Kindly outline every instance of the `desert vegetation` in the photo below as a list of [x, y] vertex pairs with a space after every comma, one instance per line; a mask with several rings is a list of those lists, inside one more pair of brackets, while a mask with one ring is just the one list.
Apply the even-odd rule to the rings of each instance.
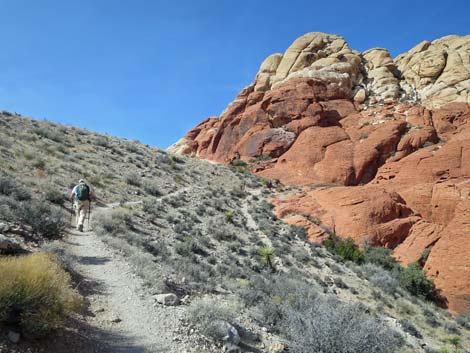
[[37, 253], [25, 256], [0, 258], [0, 271], [2, 275], [0, 281], [0, 323], [19, 326], [24, 334], [30, 337], [36, 337], [43, 336], [62, 326], [67, 318], [74, 312], [78, 312], [82, 304], [82, 300], [79, 294], [73, 290], [70, 277], [59, 264], [56, 258], [52, 255], [44, 253]]
[[[247, 165], [237, 162], [229, 168], [171, 154], [142, 144], [43, 121], [35, 121], [11, 115], [2, 115], [0, 135], [0, 220], [20, 234], [6, 234], [19, 241], [27, 252], [49, 241], [63, 236], [70, 219], [67, 193], [79, 178], [85, 178], [95, 188], [98, 198], [91, 220], [94, 232], [128, 261], [152, 294], [173, 293], [179, 298], [189, 298], [182, 305], [193, 334], [216, 343], [217, 350], [226, 343], [219, 331], [235, 328], [240, 338], [239, 346], [250, 350], [276, 343], [287, 346], [291, 352], [351, 351], [372, 352], [422, 352], [422, 343], [436, 350], [450, 346], [449, 337], [461, 337], [460, 346], [470, 337], [468, 315], [455, 318], [430, 302], [434, 288], [417, 264], [401, 268], [387, 249], [368, 246], [360, 249], [351, 240], [335, 237], [326, 243], [326, 247], [308, 242], [303, 228], [286, 224], [275, 217], [268, 199], [276, 190], [266, 187], [266, 181], [248, 173]], [[38, 329], [25, 322], [25, 332], [43, 334], [60, 325], [79, 308], [80, 299], [70, 286], [70, 277], [61, 268], [73, 271], [73, 260], [54, 250], [43, 254], [14, 257], [17, 266], [2, 254], [12, 276], [21, 277], [29, 262], [39, 263], [58, 275], [49, 281], [60, 285], [49, 298], [47, 293], [36, 297], [41, 305], [50, 300], [57, 302], [50, 325]], [[16, 292], [18, 287], [6, 286], [2, 293]], [[24, 276], [33, 276], [38, 272], [29, 272]], [[5, 311], [2, 320], [11, 315]], [[23, 298], [32, 292], [22, 292]]]

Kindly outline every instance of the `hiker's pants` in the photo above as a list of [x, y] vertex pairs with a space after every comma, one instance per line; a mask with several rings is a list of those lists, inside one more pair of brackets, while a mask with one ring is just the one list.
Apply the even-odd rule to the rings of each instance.
[[85, 220], [89, 209], [90, 204], [88, 200], [81, 201], [76, 199], [75, 203], [76, 223], [77, 229], [84, 226], [83, 225]]

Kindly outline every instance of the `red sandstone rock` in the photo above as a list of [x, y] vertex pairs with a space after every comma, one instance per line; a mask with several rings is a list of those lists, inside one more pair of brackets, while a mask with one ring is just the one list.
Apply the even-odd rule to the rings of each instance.
[[[193, 155], [225, 164], [238, 154], [245, 162], [259, 155], [274, 157], [269, 161], [254, 163], [250, 169], [263, 177], [278, 178], [284, 183], [308, 186], [305, 193], [284, 198], [273, 198], [276, 214], [289, 223], [306, 226], [310, 241], [323, 241], [326, 236], [325, 228], [331, 228], [342, 237], [351, 237], [359, 244], [367, 241], [394, 249], [395, 256], [404, 264], [420, 260], [424, 249], [431, 249], [424, 267], [448, 299], [451, 310], [470, 312], [470, 104], [460, 102], [466, 94], [455, 93], [455, 102], [436, 108], [444, 102], [452, 102], [452, 93], [435, 93], [439, 104], [434, 103], [427, 90], [427, 108], [412, 102], [399, 103], [393, 102], [400, 78], [386, 78], [394, 73], [384, 70], [382, 64], [389, 68], [395, 66], [386, 51], [370, 51], [366, 56], [368, 73], [377, 78], [374, 89], [382, 90], [378, 97], [372, 96], [362, 104], [352, 98], [364, 87], [352, 87], [359, 79], [356, 58], [351, 54], [347, 65], [342, 66], [337, 56], [337, 48], [331, 48], [331, 57], [321, 59], [315, 64], [300, 56], [290, 65], [277, 55], [264, 64], [254, 83], [243, 90], [219, 117], [207, 119], [186, 134], [182, 140], [172, 147], [173, 151]], [[433, 84], [407, 70], [407, 83], [414, 82], [420, 87]], [[371, 102], [380, 100], [380, 94], [387, 98], [385, 103], [366, 107]], [[307, 36], [295, 45], [303, 48], [311, 36]], [[401, 58], [400, 65], [407, 69], [407, 59]], [[322, 65], [330, 67], [326, 73]], [[289, 71], [294, 64], [296, 72]]]

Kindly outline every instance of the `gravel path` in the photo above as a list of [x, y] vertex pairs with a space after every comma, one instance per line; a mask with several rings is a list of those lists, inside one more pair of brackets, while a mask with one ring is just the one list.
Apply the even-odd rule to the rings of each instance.
[[106, 333], [99, 340], [102, 345], [96, 352], [127, 352], [132, 353], [149, 352], [184, 352], [187, 350], [180, 343], [173, 341], [174, 331], [179, 326], [179, 320], [182, 315], [182, 307], [164, 307], [157, 305], [151, 295], [143, 286], [142, 280], [133, 274], [132, 270], [123, 257], [117, 254], [99, 239], [94, 232], [79, 233], [73, 230], [69, 237], [68, 251], [78, 259], [77, 271], [84, 279], [80, 285], [93, 289], [87, 297], [90, 302], [91, 319], [87, 319], [89, 325]]

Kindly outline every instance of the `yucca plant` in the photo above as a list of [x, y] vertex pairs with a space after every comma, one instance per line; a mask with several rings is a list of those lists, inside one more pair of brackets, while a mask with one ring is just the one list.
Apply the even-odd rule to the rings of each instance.
[[273, 262], [275, 255], [275, 251], [271, 246], [267, 245], [260, 247], [259, 252], [262, 262], [269, 266], [269, 268], [273, 271], [275, 271], [275, 268]]
[[231, 211], [226, 211], [224, 212], [225, 220], [226, 222], [231, 223], [233, 220], [234, 212], [230, 210]]

